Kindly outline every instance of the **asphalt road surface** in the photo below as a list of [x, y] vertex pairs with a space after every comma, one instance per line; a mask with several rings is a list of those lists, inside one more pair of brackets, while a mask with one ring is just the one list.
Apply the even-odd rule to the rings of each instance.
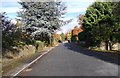
[[64, 43], [61, 44], [52, 50], [46, 55], [44, 56], [40, 59], [34, 64], [29, 67], [21, 72], [18, 76], [118, 76], [118, 65], [115, 61], [110, 59], [111, 58], [106, 58], [106, 57], [102, 55], [88, 50], [83, 48], [81, 48], [74, 44]]

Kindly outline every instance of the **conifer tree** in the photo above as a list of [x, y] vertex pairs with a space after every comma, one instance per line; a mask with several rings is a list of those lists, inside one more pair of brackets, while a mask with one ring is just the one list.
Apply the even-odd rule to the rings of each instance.
[[23, 2], [19, 2], [22, 6], [23, 11], [19, 12], [18, 11], [18, 16], [22, 17], [22, 20], [24, 24], [24, 29], [28, 31], [32, 37], [35, 37], [37, 35], [41, 36], [43, 38], [47, 36], [47, 37], [51, 37], [53, 32], [55, 32], [55, 31], [60, 29], [61, 26], [63, 26], [63, 20], [61, 20], [59, 19], [63, 17], [61, 16], [65, 14], [66, 7], [64, 3], [60, 1], [59, 2], [57, 1], [58, 2], [53, 1], [47, 2], [33, 2], [35, 1], [30, 2], [26, 2], [23, 0], [21, 1]]

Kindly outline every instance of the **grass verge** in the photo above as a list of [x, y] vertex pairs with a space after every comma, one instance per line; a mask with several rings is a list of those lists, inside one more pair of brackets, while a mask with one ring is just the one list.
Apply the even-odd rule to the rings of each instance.
[[20, 58], [12, 59], [4, 59], [4, 61], [2, 63], [2, 75], [4, 75], [9, 72], [9, 71], [18, 67], [22, 64], [25, 64], [30, 62], [40, 55], [41, 55], [42, 51], [41, 53], [37, 53], [25, 56]]

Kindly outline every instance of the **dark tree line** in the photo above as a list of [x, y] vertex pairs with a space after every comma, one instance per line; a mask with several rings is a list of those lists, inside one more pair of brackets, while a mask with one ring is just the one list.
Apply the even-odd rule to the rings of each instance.
[[83, 35], [82, 35], [84, 39], [86, 42], [87, 46], [96, 46], [100, 47], [98, 46], [102, 43], [100, 42], [105, 42], [106, 46], [105, 46], [107, 51], [108, 49], [112, 50], [112, 45], [115, 43], [120, 42], [120, 13], [119, 15], [120, 9], [119, 10], [120, 4], [119, 6], [120, 2], [96, 2], [94, 3], [90, 6], [88, 7], [85, 15], [83, 19], [83, 24], [82, 22], [83, 29], [84, 31], [80, 34], [85, 34]]

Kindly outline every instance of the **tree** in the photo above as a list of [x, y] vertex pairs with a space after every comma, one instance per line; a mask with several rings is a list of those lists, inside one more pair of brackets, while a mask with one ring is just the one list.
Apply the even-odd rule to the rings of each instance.
[[21, 18], [22, 16], [22, 20], [24, 24], [24, 29], [34, 38], [36, 37], [40, 39], [41, 41], [41, 39], [45, 39], [46, 40], [47, 38], [47, 42], [52, 36], [52, 33], [56, 32], [55, 31], [60, 29], [60, 28], [63, 24], [63, 20], [60, 20], [60, 19], [65, 13], [66, 5], [65, 7], [64, 3], [59, 1], [60, 2], [56, 1], [58, 2], [53, 1], [49, 2], [26, 2], [23, 0], [21, 1], [23, 2], [18, 2], [22, 5], [23, 11], [19, 12], [18, 14]]
[[60, 33], [62, 34], [60, 35], [63, 41], [65, 40], [65, 34], [64, 33]]
[[5, 12], [4, 13], [0, 13], [0, 16], [2, 20], [1, 19], [2, 23], [1, 22], [2, 26], [2, 35], [3, 33], [2, 38], [2, 45], [3, 49], [10, 49], [14, 46], [19, 46], [20, 45], [21, 37], [21, 33], [20, 32], [22, 31], [19, 31], [19, 27], [18, 29], [15, 24], [10, 21], [12, 20], [9, 20]]
[[86, 38], [85, 31], [78, 33], [78, 37], [79, 41], [85, 41]]
[[87, 38], [86, 39], [87, 42], [91, 44], [87, 44], [91, 46], [97, 46], [95, 45], [99, 46], [100, 43], [104, 41], [106, 44], [106, 49], [107, 51], [109, 46], [110, 50], [112, 49], [112, 42], [116, 42], [119, 40], [115, 39], [114, 38], [116, 32], [117, 34], [120, 28], [119, 22], [119, 18], [114, 15], [114, 10], [116, 6], [117, 3], [107, 2], [96, 2], [93, 4], [88, 8], [84, 17], [83, 23], [83, 27], [86, 33]]
[[[115, 23], [120, 27], [120, 1], [118, 2], [117, 2], [113, 11], [114, 16], [114, 18], [115, 16], [118, 21], [118, 23]], [[114, 33], [114, 39], [112, 40], [116, 41], [116, 39], [119, 43], [120, 41], [120, 28], [118, 30], [119, 32]]]
[[72, 28], [72, 34], [71, 41], [78, 41], [78, 33], [82, 32], [83, 31], [80, 26], [80, 28], [77, 27], [79, 26], [75, 26], [73, 30]]

